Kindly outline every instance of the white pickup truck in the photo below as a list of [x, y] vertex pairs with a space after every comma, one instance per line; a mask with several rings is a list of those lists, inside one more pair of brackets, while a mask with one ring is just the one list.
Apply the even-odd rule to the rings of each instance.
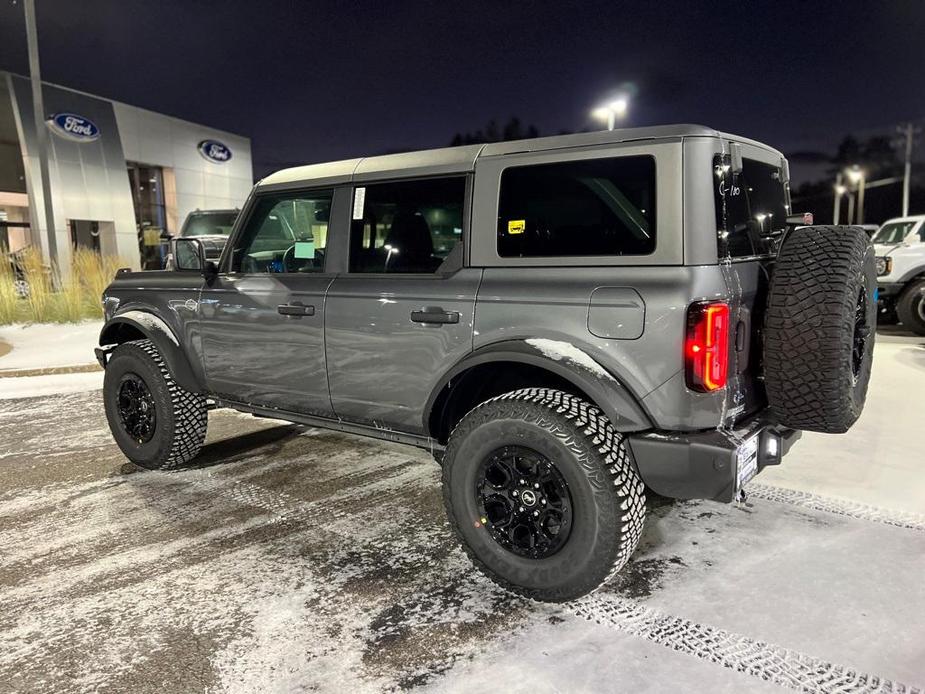
[[916, 334], [925, 336], [925, 215], [891, 219], [884, 223], [872, 238], [875, 248], [878, 285], [878, 302], [880, 315], [891, 315], [895, 313], [901, 323]]

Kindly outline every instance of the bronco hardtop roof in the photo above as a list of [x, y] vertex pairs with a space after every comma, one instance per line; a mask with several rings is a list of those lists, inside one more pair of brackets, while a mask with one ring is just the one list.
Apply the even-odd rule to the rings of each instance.
[[478, 158], [525, 152], [535, 152], [576, 147], [615, 144], [646, 140], [676, 140], [688, 137], [720, 137], [733, 141], [751, 144], [781, 154], [763, 143], [698, 125], [679, 124], [581, 133], [399, 153], [314, 164], [283, 169], [270, 175], [258, 182], [258, 188], [291, 187], [308, 181], [326, 185], [335, 185], [356, 180], [372, 180], [391, 177], [400, 171], [403, 176], [461, 173], [472, 171]]

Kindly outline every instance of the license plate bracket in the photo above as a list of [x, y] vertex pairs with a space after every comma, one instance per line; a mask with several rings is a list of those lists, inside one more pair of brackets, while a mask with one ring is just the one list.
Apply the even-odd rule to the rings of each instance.
[[755, 434], [739, 446], [736, 452], [737, 467], [736, 476], [736, 487], [737, 491], [742, 489], [758, 472], [758, 456], [760, 435]]

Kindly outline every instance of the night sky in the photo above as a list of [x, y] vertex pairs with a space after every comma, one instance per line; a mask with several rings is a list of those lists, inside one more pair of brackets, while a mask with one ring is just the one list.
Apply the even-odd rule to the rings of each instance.
[[[925, 2], [811, 2], [589, 2], [471, 3], [202, 2], [86, 0], [37, 0], [43, 79], [251, 137], [256, 177], [291, 164], [447, 145], [455, 132], [479, 129], [492, 117], [501, 121], [516, 115], [546, 134], [597, 127], [587, 113], [608, 93], [627, 84], [634, 92], [626, 124], [700, 123], [763, 140], [788, 152], [832, 148], [842, 135], [925, 117]], [[22, 3], [0, 0], [0, 67], [26, 74], [27, 62]]]

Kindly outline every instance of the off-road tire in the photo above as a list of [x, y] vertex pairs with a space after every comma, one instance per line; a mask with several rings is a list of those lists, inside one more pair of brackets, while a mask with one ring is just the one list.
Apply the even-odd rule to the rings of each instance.
[[[843, 433], [861, 416], [870, 377], [876, 326], [877, 307], [874, 297], [877, 285], [874, 252], [867, 234], [858, 227], [814, 226], [795, 229], [786, 236], [778, 255], [770, 285], [764, 331], [764, 373], [769, 405], [781, 424], [798, 429], [828, 433]], [[867, 331], [858, 358], [854, 357], [855, 335]], [[859, 321], [863, 328], [855, 326], [859, 306], [866, 312]]]
[[925, 336], [925, 280], [918, 280], [906, 287], [897, 301], [896, 310], [899, 320], [907, 329], [918, 335]]
[[[207, 427], [207, 403], [203, 396], [183, 389], [175, 382], [154, 343], [149, 340], [137, 340], [124, 343], [114, 349], [106, 367], [104, 379], [104, 400], [106, 414], [114, 439], [128, 459], [141, 467], [164, 470], [173, 469], [186, 464], [198, 455], [205, 439]], [[152, 439], [142, 444], [137, 443], [125, 430], [121, 421], [118, 406], [118, 397], [121, 380], [127, 374], [136, 374], [145, 384], [153, 397], [156, 415], [156, 423]]]
[[[637, 473], [623, 439], [600, 409], [574, 395], [553, 389], [530, 388], [509, 392], [479, 405], [468, 413], [452, 431], [443, 460], [443, 495], [448, 519], [470, 559], [488, 578], [510, 591], [535, 600], [559, 602], [577, 598], [598, 588], [624, 566], [639, 543], [646, 513], [644, 486]], [[490, 452], [506, 445], [525, 446], [537, 451], [551, 461], [566, 480], [573, 507], [573, 523], [567, 541], [556, 553], [537, 560], [520, 556], [501, 546], [481, 523], [475, 491], [477, 472], [481, 463]]]

